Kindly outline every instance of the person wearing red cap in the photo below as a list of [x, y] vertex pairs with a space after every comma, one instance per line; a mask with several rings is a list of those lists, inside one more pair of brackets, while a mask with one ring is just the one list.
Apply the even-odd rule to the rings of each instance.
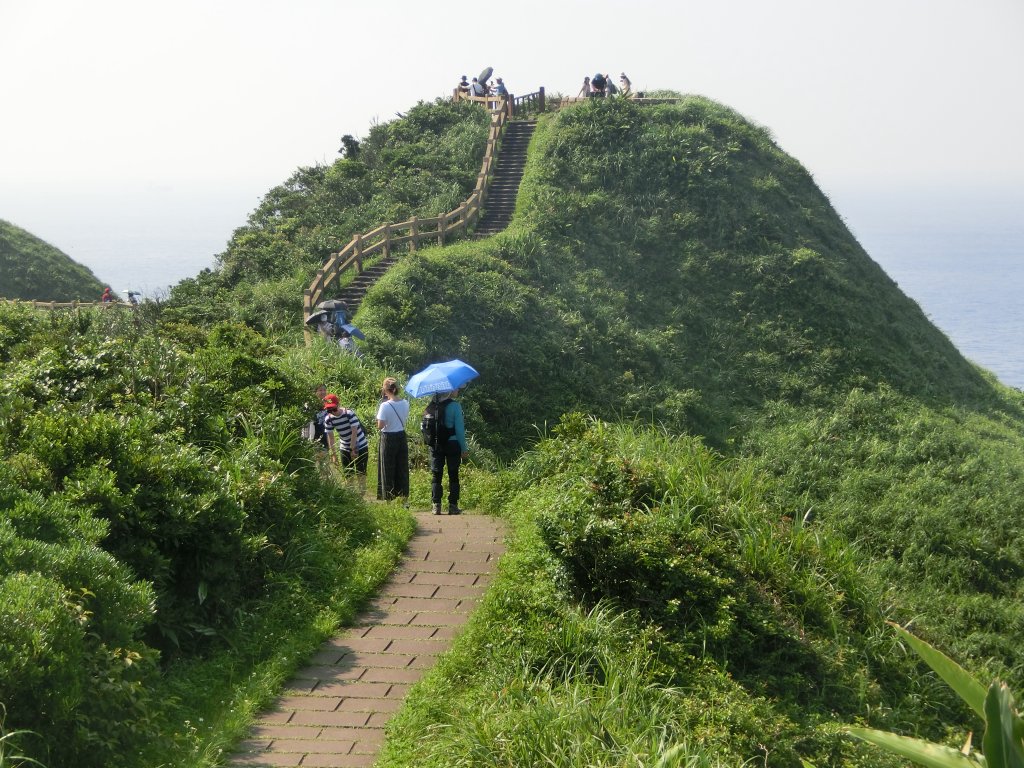
[[102, 304], [110, 304], [114, 299], [112, 292], [110, 287], [105, 287], [102, 295], [100, 300]]
[[330, 393], [324, 397], [323, 404], [327, 413], [324, 423], [328, 444], [328, 451], [331, 462], [347, 470], [351, 469], [355, 472], [360, 488], [364, 490], [368, 461], [368, 440], [363, 425], [353, 410], [342, 408], [337, 395]]

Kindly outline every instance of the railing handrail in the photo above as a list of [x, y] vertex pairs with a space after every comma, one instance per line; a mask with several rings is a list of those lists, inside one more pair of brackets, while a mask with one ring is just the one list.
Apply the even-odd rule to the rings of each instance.
[[[414, 217], [408, 221], [381, 225], [367, 233], [355, 236], [344, 248], [330, 255], [327, 261], [317, 272], [303, 296], [303, 321], [307, 320], [315, 307], [323, 298], [326, 289], [346, 271], [354, 267], [358, 273], [362, 271], [363, 259], [383, 250], [388, 255], [393, 246], [406, 244], [414, 251], [422, 241], [435, 240], [442, 246], [446, 237], [468, 228], [478, 218], [494, 173], [498, 145], [509, 118], [509, 101], [501, 97], [492, 112], [484, 156], [474, 189], [468, 198], [454, 210], [439, 216], [424, 218]], [[304, 327], [307, 344], [313, 335], [308, 327]]]
[[15, 304], [23, 304], [30, 305], [36, 309], [58, 309], [88, 307], [94, 306], [103, 307], [117, 306], [126, 307], [133, 307], [138, 306], [126, 301], [120, 300], [107, 302], [95, 301], [80, 301], [76, 300], [67, 302], [22, 299], [0, 298], [0, 302]]

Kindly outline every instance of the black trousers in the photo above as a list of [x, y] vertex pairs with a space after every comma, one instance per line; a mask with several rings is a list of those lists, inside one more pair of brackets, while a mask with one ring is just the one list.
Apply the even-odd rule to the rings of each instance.
[[380, 449], [378, 473], [378, 484], [377, 499], [390, 500], [400, 496], [409, 497], [409, 489], [408, 443], [406, 433], [402, 432], [381, 432], [380, 437]]
[[443, 495], [443, 475], [446, 466], [449, 483], [449, 505], [457, 507], [460, 496], [460, 489], [459, 470], [462, 458], [460, 444], [456, 441], [448, 441], [444, 451], [430, 450], [430, 466], [432, 478], [431, 495], [432, 504], [441, 504]]

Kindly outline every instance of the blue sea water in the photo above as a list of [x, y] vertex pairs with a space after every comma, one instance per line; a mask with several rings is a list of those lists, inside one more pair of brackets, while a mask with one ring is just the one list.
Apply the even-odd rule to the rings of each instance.
[[1024, 389], [1024, 237], [1010, 232], [973, 232], [930, 235], [919, 233], [878, 233], [861, 238], [862, 244], [904, 292], [916, 301], [930, 318], [968, 359], [995, 373], [1004, 384]]

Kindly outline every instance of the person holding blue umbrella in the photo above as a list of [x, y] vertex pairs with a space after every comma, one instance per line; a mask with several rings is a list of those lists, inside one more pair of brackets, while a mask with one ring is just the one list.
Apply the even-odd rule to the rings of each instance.
[[435, 515], [441, 514], [443, 493], [443, 476], [447, 467], [448, 483], [448, 515], [459, 515], [463, 511], [458, 507], [461, 488], [459, 475], [460, 465], [468, 455], [468, 445], [466, 440], [463, 410], [460, 403], [456, 400], [459, 390], [455, 389], [443, 394], [434, 394], [433, 400], [443, 427], [442, 439], [436, 448], [430, 448], [430, 466], [432, 479], [431, 492], [432, 510]]
[[443, 493], [443, 477], [446, 466], [449, 480], [449, 515], [459, 515], [462, 511], [458, 505], [460, 494], [459, 467], [468, 454], [462, 405], [454, 399], [465, 384], [479, 375], [473, 367], [457, 358], [449, 361], [431, 364], [421, 371], [411, 376], [405, 387], [406, 392], [415, 397], [432, 396], [421, 428], [426, 441], [428, 418], [437, 426], [437, 433], [428, 440], [432, 480], [431, 493], [433, 514], [441, 514]]

